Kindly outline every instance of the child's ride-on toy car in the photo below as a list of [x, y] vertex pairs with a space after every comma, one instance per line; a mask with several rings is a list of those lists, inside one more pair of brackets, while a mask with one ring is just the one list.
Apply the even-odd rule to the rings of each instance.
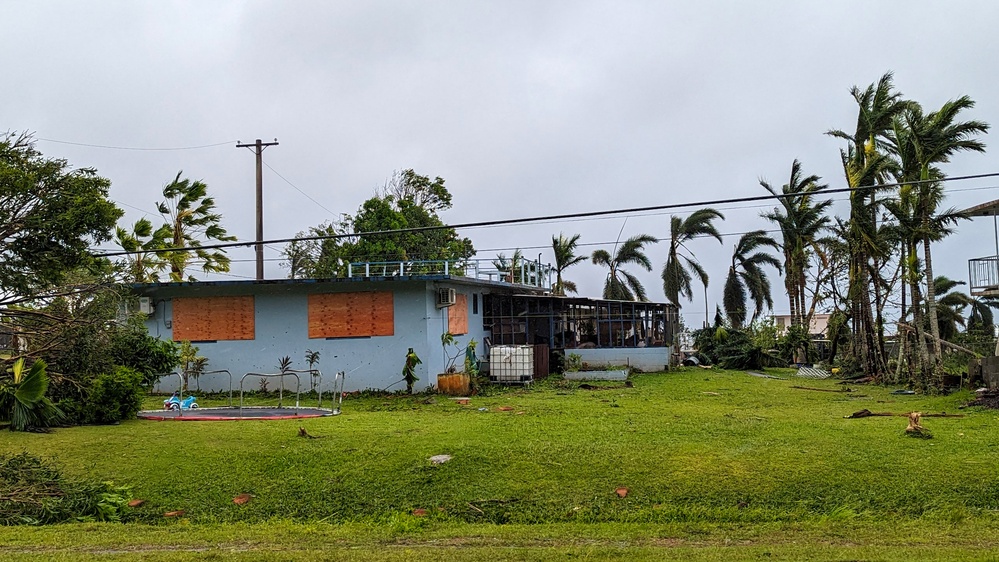
[[163, 406], [165, 410], [195, 409], [199, 407], [195, 401], [195, 397], [193, 395], [186, 397], [182, 402], [179, 398], [177, 393], [174, 393], [170, 398], [164, 401]]

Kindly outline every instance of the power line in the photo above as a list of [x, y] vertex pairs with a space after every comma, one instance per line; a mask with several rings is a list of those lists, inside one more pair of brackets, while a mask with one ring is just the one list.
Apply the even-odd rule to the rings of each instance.
[[299, 188], [270, 165], [263, 161], [263, 165], [269, 169], [288, 184], [318, 206], [334, 216], [336, 216], [336, 213], [326, 207], [303, 190]]
[[[386, 235], [414, 232], [427, 232], [440, 230], [477, 228], [506, 225], [559, 221], [567, 219], [608, 216], [693, 207], [713, 206], [734, 203], [743, 203], [799, 197], [803, 194], [786, 194], [782, 193], [738, 198], [721, 199], [610, 210], [594, 211], [474, 222], [449, 225], [429, 226], [348, 234], [322, 235], [267, 240], [258, 242], [236, 242], [222, 243], [200, 246], [203, 249], [215, 249], [241, 247], [265, 243], [278, 244], [300, 241], [353, 238], [360, 237]], [[882, 190], [894, 187], [901, 187], [901, 183], [840, 188], [812, 193], [820, 196], [843, 193], [872, 190]], [[906, 186], [924, 183], [939, 183], [972, 179], [979, 179], [999, 176], [999, 172], [993, 173], [952, 177], [941, 180], [928, 180], [905, 182]], [[99, 258], [134, 254], [139, 252], [121, 251], [98, 254]], [[148, 251], [144, 253], [163, 253], [184, 250], [184, 248], [163, 248]]]
[[181, 147], [129, 147], [83, 143], [43, 138], [36, 138], [39, 141], [94, 148], [135, 151], [177, 151], [192, 150], [216, 147], [230, 144], [237, 141], [234, 140], [204, 145]]

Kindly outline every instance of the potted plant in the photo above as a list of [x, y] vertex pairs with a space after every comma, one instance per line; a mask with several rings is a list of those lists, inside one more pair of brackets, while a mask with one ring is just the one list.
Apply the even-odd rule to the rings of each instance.
[[[478, 375], [478, 362], [475, 355], [476, 341], [472, 338], [465, 347], [461, 347], [451, 332], [445, 332], [441, 337], [446, 359], [445, 372], [438, 375], [437, 380], [438, 391], [444, 394], [456, 396], [468, 395], [471, 389], [473, 378]], [[458, 358], [463, 356], [462, 369], [458, 371], [457, 364]]]

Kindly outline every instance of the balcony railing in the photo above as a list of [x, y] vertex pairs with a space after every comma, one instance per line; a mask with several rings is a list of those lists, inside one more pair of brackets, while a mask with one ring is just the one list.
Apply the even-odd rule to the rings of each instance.
[[970, 291], [974, 296], [999, 295], [999, 256], [989, 256], [969, 260], [969, 271]]
[[357, 262], [347, 264], [347, 277], [400, 277], [426, 275], [450, 275], [515, 285], [521, 285], [550, 290], [552, 266], [536, 261], [524, 261], [505, 271], [497, 269], [490, 260], [462, 260], [458, 261], [438, 260], [413, 261]]

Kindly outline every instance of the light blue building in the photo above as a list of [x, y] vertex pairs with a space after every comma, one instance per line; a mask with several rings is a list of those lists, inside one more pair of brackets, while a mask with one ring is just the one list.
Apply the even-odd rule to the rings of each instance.
[[[417, 368], [417, 391], [436, 384], [438, 374], [446, 371], [448, 356], [441, 343], [441, 335], [450, 331], [463, 349], [472, 338], [478, 341], [478, 357], [486, 359], [489, 344], [536, 345], [542, 350], [577, 348], [592, 361], [599, 361], [601, 353], [647, 370], [661, 370], [668, 364], [676, 310], [664, 304], [605, 301], [550, 296], [548, 267], [536, 262], [526, 262], [517, 276], [467, 267], [456, 274], [442, 262], [431, 268], [424, 264], [351, 264], [347, 277], [331, 279], [194, 282], [141, 284], [132, 286], [147, 314], [146, 325], [151, 335], [173, 341], [191, 341], [208, 360], [207, 371], [229, 370], [236, 391], [243, 373], [278, 373], [280, 359], [287, 356], [292, 359], [291, 369], [307, 369], [306, 353], [313, 350], [321, 355], [317, 367], [324, 375], [324, 390], [329, 390], [335, 372], [346, 372], [345, 390], [404, 389], [401, 372], [410, 347], [424, 362]], [[228, 390], [230, 378], [225, 374], [207, 374], [197, 382], [202, 390]], [[161, 380], [162, 391], [176, 387], [177, 378]], [[581, 327], [590, 327], [591, 341], [575, 334]], [[302, 388], [310, 388], [305, 375]]]

